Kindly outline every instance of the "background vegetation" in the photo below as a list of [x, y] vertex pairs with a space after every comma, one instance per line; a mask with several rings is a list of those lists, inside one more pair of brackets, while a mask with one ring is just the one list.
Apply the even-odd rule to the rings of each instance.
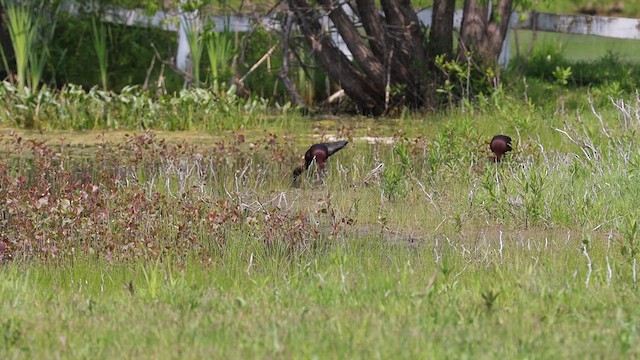
[[[108, 89], [94, 86], [101, 82], [90, 19], [58, 24], [49, 60], [67, 63], [68, 69], [47, 64], [42, 87], [21, 89], [12, 78], [0, 84], [0, 269], [0, 358], [173, 358], [322, 357], [433, 358], [637, 358], [640, 337], [637, 282], [638, 233], [640, 100], [636, 93], [638, 70], [629, 42], [612, 42], [619, 50], [588, 58], [569, 39], [540, 37], [530, 54], [514, 60], [500, 79], [472, 97], [464, 93], [466, 67], [446, 67], [452, 85], [439, 91], [451, 102], [438, 113], [399, 112], [395, 118], [370, 119], [357, 116], [335, 116], [330, 111], [305, 114], [290, 106], [282, 93], [266, 100], [277, 91], [277, 59], [247, 78], [252, 94], [239, 94], [229, 82], [214, 92], [209, 88], [182, 89], [182, 79], [159, 66], [152, 71], [152, 85], [164, 74], [166, 92], [135, 82], [143, 78], [156, 51], [140, 47], [129, 53], [132, 42], [152, 36], [160, 54], [172, 55], [173, 35], [109, 26], [108, 37], [120, 39], [119, 52], [109, 53]], [[329, 173], [321, 180], [311, 168], [297, 188], [291, 185], [291, 172], [310, 143], [348, 138], [349, 146], [329, 159]], [[233, 39], [234, 49], [244, 46], [247, 70], [267, 51], [272, 35], [261, 32]], [[487, 141], [498, 132], [512, 136], [514, 149], [501, 164], [490, 162]], [[74, 56], [85, 56], [87, 63], [77, 64], [55, 41], [73, 44], [73, 31], [81, 39]], [[321, 74], [299, 73], [299, 82], [323, 83]], [[63, 73], [77, 85], [58, 80]]]
[[[165, 94], [177, 94], [184, 86], [184, 78], [169, 66], [176, 52], [177, 40], [174, 32], [96, 22], [95, 11], [82, 11], [76, 17], [60, 10], [56, 2], [42, 4], [41, 13], [47, 15], [38, 21], [46, 21], [48, 31], [35, 40], [30, 51], [35, 55], [42, 54], [40, 84], [50, 88], [60, 89], [71, 84], [78, 85], [86, 91], [99, 84], [103, 90], [112, 90], [118, 93], [133, 86], [139, 86], [150, 93], [152, 97]], [[528, 78], [539, 78], [548, 82], [557, 66], [564, 68], [572, 67], [572, 74], [567, 80], [571, 86], [600, 86], [607, 81], [617, 81], [627, 91], [631, 87], [621, 82], [638, 83], [637, 73], [638, 47], [634, 41], [603, 39], [581, 36], [544, 33], [535, 34], [534, 55], [528, 50], [534, 38], [530, 32], [521, 31], [512, 38], [516, 80], [524, 73]], [[285, 104], [290, 100], [279, 77], [282, 61], [280, 34], [265, 31], [258, 27], [255, 31], [247, 33], [224, 33], [226, 48], [206, 45], [214, 34], [205, 28], [201, 34], [204, 53], [199, 64], [203, 89], [217, 86], [216, 93], [225, 92], [234, 81], [242, 77], [242, 87], [237, 89], [242, 97], [252, 96], [270, 99], [271, 103]], [[299, 58], [292, 60], [289, 75], [307, 102], [322, 101], [334, 88], [330, 85], [310, 54], [306, 50], [298, 53]], [[257, 15], [274, 4], [267, 2], [250, 3], [227, 1], [191, 2], [205, 14], [237, 11]], [[172, 2], [146, 1], [102, 1], [100, 5], [144, 8], [150, 13], [160, 9], [173, 9], [177, 5]], [[579, 12], [586, 2], [557, 2], [543, 1], [522, 5], [528, 8], [532, 6], [540, 11]], [[6, 58], [3, 62], [4, 73], [16, 74], [10, 42], [3, 42]], [[635, 2], [624, 2], [623, 15], [634, 16]], [[254, 70], [249, 70], [273, 47], [271, 55]], [[627, 69], [624, 74], [609, 74], [610, 70], [620, 65]], [[104, 40], [101, 47], [96, 47], [99, 43], [95, 31], [103, 31]], [[428, 7], [431, 2], [414, 2], [414, 8]], [[618, 2], [604, 2], [597, 7], [613, 7]], [[218, 65], [212, 65], [209, 54], [219, 57]], [[479, 84], [481, 75], [474, 75], [474, 83]], [[103, 47], [109, 59], [97, 52]], [[448, 74], [454, 78], [459, 74]], [[15, 75], [8, 78], [15, 81]], [[607, 69], [601, 70], [603, 64]]]

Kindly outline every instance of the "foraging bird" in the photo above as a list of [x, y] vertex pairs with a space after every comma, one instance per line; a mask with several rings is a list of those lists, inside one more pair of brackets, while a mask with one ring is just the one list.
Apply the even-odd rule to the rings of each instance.
[[495, 154], [494, 161], [496, 162], [500, 162], [503, 155], [507, 152], [512, 150], [511, 141], [513, 140], [509, 136], [503, 135], [497, 135], [492, 138], [490, 143], [490, 147], [491, 151]]
[[308, 169], [313, 161], [315, 160], [318, 168], [318, 173], [320, 174], [324, 173], [325, 163], [329, 157], [346, 146], [349, 141], [337, 141], [335, 142], [321, 143], [312, 145], [305, 153], [305, 162], [304, 166], [299, 166], [294, 169], [293, 174], [294, 182], [301, 175], [304, 170]]

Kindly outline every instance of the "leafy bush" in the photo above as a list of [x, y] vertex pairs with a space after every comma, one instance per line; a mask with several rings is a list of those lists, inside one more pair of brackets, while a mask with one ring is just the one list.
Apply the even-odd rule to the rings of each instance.
[[102, 90], [94, 87], [87, 91], [76, 85], [69, 85], [58, 91], [43, 87], [36, 92], [21, 92], [9, 82], [3, 82], [0, 86], [0, 111], [0, 123], [20, 127], [44, 129], [86, 129], [107, 128], [184, 130], [189, 129], [202, 129], [213, 130], [236, 129], [254, 125], [263, 120], [267, 112], [267, 100], [255, 98], [242, 98], [237, 96], [235, 87], [229, 88], [226, 93], [216, 94], [203, 89], [183, 90], [179, 93], [153, 97], [150, 92], [141, 90], [136, 86], [123, 88], [120, 93]]

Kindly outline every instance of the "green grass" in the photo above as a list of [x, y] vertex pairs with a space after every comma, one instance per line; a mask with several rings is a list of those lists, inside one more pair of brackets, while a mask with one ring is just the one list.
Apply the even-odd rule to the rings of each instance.
[[[252, 129], [204, 133], [146, 132], [125, 136], [120, 132], [44, 133], [21, 131], [1, 136], [0, 181], [2, 262], [0, 266], [0, 358], [114, 358], [284, 357], [289, 358], [633, 358], [638, 356], [638, 295], [634, 270], [639, 249], [637, 223], [639, 146], [635, 134], [639, 125], [635, 97], [625, 97], [622, 112], [603, 98], [594, 98], [595, 113], [589, 109], [586, 93], [555, 88], [556, 101], [548, 101], [549, 92], [536, 97], [517, 88], [478, 100], [473, 106], [434, 115], [406, 114], [403, 119], [327, 118], [310, 119], [287, 113], [288, 121], [271, 117]], [[299, 187], [291, 187], [291, 172], [310, 143], [321, 139], [313, 134], [351, 139], [349, 146], [331, 158], [325, 184], [317, 184], [311, 171]], [[501, 165], [488, 161], [487, 139], [499, 132], [513, 136], [514, 150]], [[366, 143], [361, 136], [396, 136], [394, 145]], [[58, 137], [71, 137], [68, 147]], [[371, 171], [384, 163], [382, 172]]]
[[[535, 39], [537, 47], [549, 46], [559, 49], [566, 60], [574, 62], [579, 61], [592, 61], [600, 59], [610, 53], [614, 53], [623, 61], [635, 63], [640, 62], [640, 45], [637, 40], [618, 39], [594, 36], [554, 33], [548, 32], [537, 32]], [[514, 57], [519, 54], [524, 56], [528, 51], [533, 35], [531, 31], [519, 30], [515, 36], [512, 32], [511, 41], [511, 50]], [[516, 48], [516, 36], [517, 36], [519, 51]]]
[[[613, 16], [636, 17], [640, 12], [640, 4], [637, 0], [625, 1], [607, 0], [601, 1], [579, 0], [573, 0], [569, 1], [538, 1], [537, 11], [557, 13], [579, 13], [581, 9], [590, 5], [594, 6], [598, 14], [604, 16], [609, 15]], [[611, 14], [607, 11], [612, 9], [615, 3], [621, 3], [623, 7], [622, 14], [617, 13]]]
[[[0, 283], [3, 335], [0, 351], [4, 358], [81, 357], [192, 358], [213, 357], [238, 358], [256, 357], [387, 358], [466, 358], [549, 358], [638, 357], [638, 295], [622, 263], [612, 283], [607, 285], [605, 269], [598, 266], [589, 286], [585, 286], [586, 262], [578, 250], [579, 241], [562, 235], [543, 238], [542, 234], [530, 234], [532, 238], [506, 237], [502, 257], [498, 252], [497, 233], [489, 233], [484, 241], [458, 238], [415, 248], [384, 245], [372, 237], [297, 256], [279, 257], [266, 254], [264, 246], [251, 239], [236, 237], [229, 255], [205, 265], [198, 261], [141, 262], [136, 265], [116, 265], [86, 258], [23, 265], [13, 264], [4, 266]], [[589, 250], [599, 263], [607, 251], [602, 241]], [[465, 244], [471, 253], [461, 251]]]
[[[633, 67], [619, 66], [614, 57], [600, 59], [588, 75], [575, 63], [547, 61], [547, 49], [556, 59], [557, 47], [536, 48], [528, 69], [537, 75], [522, 79], [508, 76], [502, 85], [436, 113], [401, 112], [397, 118], [346, 117], [313, 113], [304, 117], [298, 110], [228, 93], [217, 95], [199, 89], [157, 97], [133, 88], [119, 94], [70, 86], [58, 92], [45, 87], [35, 94], [19, 93], [7, 82], [0, 87], [0, 238], [0, 358], [258, 358], [638, 358], [637, 258], [640, 252], [638, 225], [640, 187], [639, 101], [633, 90]], [[300, 186], [292, 186], [291, 173], [310, 144], [334, 138], [350, 140], [349, 145], [329, 160], [327, 176], [319, 183], [313, 169], [305, 173]], [[499, 132], [512, 136], [514, 148], [499, 165], [489, 161], [488, 139]], [[548, 74], [569, 65], [575, 74], [563, 85]], [[582, 88], [577, 77], [603, 80]], [[365, 137], [394, 140], [370, 143]]]

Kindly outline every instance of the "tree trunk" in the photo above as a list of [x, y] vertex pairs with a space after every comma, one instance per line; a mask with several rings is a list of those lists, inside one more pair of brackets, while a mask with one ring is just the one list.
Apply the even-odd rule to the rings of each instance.
[[366, 76], [375, 83], [376, 88], [381, 89], [385, 88], [385, 73], [383, 65], [374, 55], [371, 49], [367, 47], [363, 39], [355, 25], [343, 10], [342, 6], [331, 0], [319, 0], [319, 3], [323, 5], [325, 9], [329, 14], [330, 19], [332, 20], [358, 65], [362, 68]]
[[369, 43], [373, 52], [378, 59], [386, 59], [388, 52], [387, 44], [388, 38], [386, 30], [383, 24], [383, 19], [376, 8], [373, 0], [356, 0], [357, 7], [359, 16], [362, 21], [364, 29], [365, 29]]
[[410, 68], [400, 61], [400, 57], [394, 56], [393, 48], [386, 26], [384, 19], [376, 8], [373, 0], [356, 0], [359, 15], [361, 20], [374, 55], [386, 66], [384, 67], [390, 70], [385, 70], [385, 75], [389, 77], [389, 85], [410, 83], [412, 76]]
[[427, 90], [429, 95], [425, 98], [429, 101], [425, 104], [431, 108], [437, 108], [437, 91], [448, 78], [435, 64], [436, 57], [444, 55], [446, 61], [453, 59], [453, 24], [455, 8], [455, 0], [434, 0], [433, 4], [432, 13], [431, 26], [430, 30], [428, 52], [432, 60], [429, 64], [429, 69], [431, 72], [432, 81], [427, 83]]
[[[381, 0], [382, 7], [386, 16], [386, 21], [388, 25], [388, 31], [394, 44], [394, 49], [400, 52], [396, 55], [404, 59], [411, 59], [416, 63], [424, 65], [426, 57], [424, 38], [417, 15], [411, 6], [410, 1], [406, 0], [401, 0], [397, 1], [391, 0]], [[412, 61], [403, 60], [402, 62], [406, 64]]]
[[352, 64], [350, 60], [334, 45], [329, 35], [324, 33], [318, 21], [319, 16], [312, 6], [305, 0], [288, 0], [290, 9], [294, 11], [298, 24], [303, 32], [310, 47], [323, 66], [329, 77], [340, 84], [350, 98], [359, 105], [363, 112], [379, 116], [384, 110], [384, 92], [380, 89]]
[[447, 59], [451, 59], [453, 54], [453, 23], [455, 8], [455, 0], [434, 0], [433, 5], [432, 18], [430, 34], [430, 47], [429, 49], [432, 55], [435, 56], [444, 54]]
[[414, 107], [421, 107], [426, 104], [431, 104], [432, 96], [426, 85], [429, 81], [428, 66], [432, 59], [427, 60], [425, 36], [416, 13], [413, 9], [409, 0], [380, 0], [385, 16], [387, 31], [391, 44], [393, 44], [393, 53], [389, 55], [392, 59], [391, 68], [395, 69], [397, 67], [404, 68], [408, 73], [408, 78], [402, 82], [406, 87], [404, 92], [405, 104]]
[[494, 66], [501, 51], [502, 44], [506, 36], [512, 9], [512, 0], [497, 0], [497, 4], [493, 6], [494, 1], [470, 0], [466, 0], [464, 6], [459, 54], [460, 58], [466, 59], [471, 52], [471, 56], [477, 59], [485, 66]]

